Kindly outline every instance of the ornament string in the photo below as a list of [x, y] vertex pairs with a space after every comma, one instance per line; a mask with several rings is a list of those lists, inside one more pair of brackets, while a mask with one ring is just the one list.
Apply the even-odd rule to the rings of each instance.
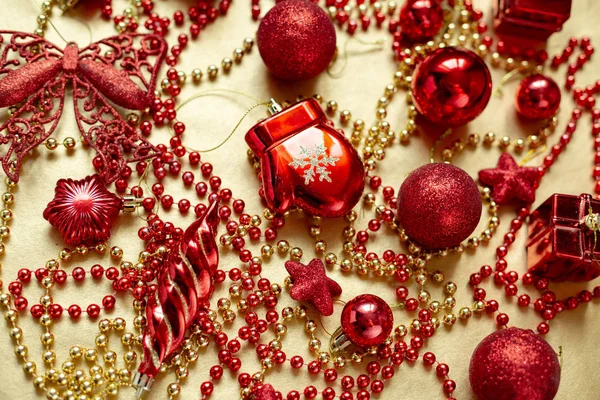
[[[158, 206], [159, 204], [159, 200], [150, 187], [147, 181], [148, 173], [152, 164], [148, 162], [138, 182], [138, 188], [143, 183], [147, 191], [152, 194], [152, 195], [155, 200], [155, 205], [152, 212], [157, 215], [160, 209]], [[137, 207], [136, 212], [137, 216], [142, 220], [147, 221], [147, 218], [140, 215], [139, 207]]]
[[532, 149], [528, 151], [528, 152], [519, 165], [522, 167], [526, 164], [545, 152], [548, 146], [544, 145], [541, 147], [536, 149]]
[[381, 50], [385, 43], [385, 39], [378, 39], [374, 41], [366, 41], [360, 38], [352, 37], [346, 40], [344, 44], [342, 54], [343, 58], [342, 65], [339, 71], [335, 72], [332, 71], [332, 67], [334, 66], [338, 59], [339, 53], [336, 48], [336, 52], [334, 58], [327, 69], [327, 74], [331, 77], [335, 79], [341, 78], [344, 71], [347, 65], [348, 57], [348, 44], [352, 41], [357, 41], [362, 45], [379, 47], [377, 50]]
[[[213, 89], [207, 91], [198, 93], [183, 101], [176, 109], [178, 112], [186, 105], [199, 98], [212, 95], [220, 92], [240, 95], [256, 101], [258, 102], [247, 109], [232, 130], [222, 142], [212, 148], [199, 150], [200, 149], [195, 149], [185, 146], [188, 151], [192, 151], [200, 153], [208, 153], [217, 150], [229, 141], [248, 114], [256, 108], [260, 106], [268, 107], [270, 103], [245, 93], [226, 89]], [[175, 136], [175, 133], [170, 125], [169, 130], [172, 136]]]
[[448, 137], [453, 133], [452, 129], [448, 129], [441, 135], [439, 137], [434, 143], [430, 150], [430, 163], [435, 163], [435, 152], [438, 146]]
[[[64, 14], [69, 16], [80, 23], [85, 26], [88, 32], [89, 38], [89, 43], [90, 45], [93, 41], [93, 36], [91, 28], [89, 24], [82, 20], [67, 13], [69, 12], [67, 10]], [[50, 18], [46, 19], [50, 25], [60, 38], [61, 39], [67, 44], [73, 41], [67, 40], [59, 30]]]
[[520, 67], [511, 71], [504, 75], [499, 84], [496, 88], [491, 94], [495, 97], [502, 97], [503, 95], [503, 89], [505, 84], [515, 76], [524, 71], [525, 71], [525, 67]]

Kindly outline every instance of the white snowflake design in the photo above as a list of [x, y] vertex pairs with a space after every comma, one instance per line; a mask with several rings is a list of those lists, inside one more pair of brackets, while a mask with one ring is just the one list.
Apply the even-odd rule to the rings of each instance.
[[339, 161], [339, 158], [327, 155], [324, 143], [320, 143], [311, 148], [300, 146], [300, 158], [293, 158], [293, 161], [288, 164], [296, 169], [300, 168], [303, 169], [308, 166], [305, 170], [303, 175], [306, 185], [314, 181], [317, 176], [320, 182], [324, 181], [331, 182], [330, 173], [326, 166], [335, 166], [335, 162]]

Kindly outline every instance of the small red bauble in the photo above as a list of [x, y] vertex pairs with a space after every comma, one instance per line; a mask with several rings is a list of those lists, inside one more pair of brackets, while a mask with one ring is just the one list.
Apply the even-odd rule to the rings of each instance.
[[410, 41], [422, 41], [431, 38], [437, 34], [441, 28], [444, 22], [444, 12], [438, 0], [407, 0], [400, 12], [400, 24], [402, 35]]
[[458, 245], [472, 233], [477, 226], [482, 213], [482, 206], [478, 187], [472, 178], [463, 170], [450, 164], [440, 163], [432, 163], [421, 167], [412, 172], [405, 180], [400, 188], [398, 196], [398, 218], [407, 235], [424, 247], [430, 249], [452, 247]]
[[532, 400], [553, 400], [556, 394], [560, 383], [560, 365], [556, 354], [550, 345], [543, 339], [532, 331], [515, 328], [509, 328], [492, 333], [483, 340], [474, 351], [470, 363], [469, 373], [471, 386], [478, 399], [483, 400], [519, 400], [523, 399]]
[[336, 50], [336, 33], [332, 22], [325, 12], [316, 4], [308, 1], [296, 0], [286, 0], [275, 5], [264, 17], [259, 26], [257, 34], [257, 43], [260, 54], [266, 66], [273, 74], [281, 79], [289, 81], [298, 81], [314, 78], [326, 69], [333, 58]]
[[560, 105], [561, 99], [561, 90], [554, 80], [544, 75], [538, 74], [533, 74], [523, 79], [518, 89], [516, 96], [516, 104], [517, 110], [523, 117], [534, 120], [550, 118], [555, 115]]
[[392, 311], [388, 304], [382, 299], [377, 296], [369, 294], [364, 294], [356, 297], [348, 302], [343, 309], [341, 317], [341, 328], [347, 339], [354, 344], [361, 347], [369, 347], [376, 346], [384, 342], [389, 336], [393, 327], [393, 316]]
[[484, 61], [476, 54], [469, 50], [452, 47], [446, 47], [435, 51], [425, 58], [415, 69], [412, 82], [412, 92], [414, 104], [419, 112], [428, 120], [438, 125], [449, 126], [459, 126], [470, 122], [483, 112], [490, 99], [492, 91], [492, 82], [490, 72]]

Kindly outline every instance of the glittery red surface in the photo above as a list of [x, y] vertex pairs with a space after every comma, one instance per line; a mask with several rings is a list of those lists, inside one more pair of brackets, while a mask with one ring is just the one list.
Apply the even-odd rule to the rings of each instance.
[[339, 296], [342, 292], [342, 288], [333, 280], [326, 276], [324, 264], [320, 259], [313, 259], [307, 266], [299, 262], [289, 260], [285, 263], [285, 267], [292, 279], [293, 285], [290, 291], [290, 295], [294, 300], [311, 302], [321, 314], [328, 316], [333, 314], [333, 301], [332, 296]]
[[418, 111], [428, 120], [438, 125], [451, 127], [463, 125], [471, 121], [481, 114], [489, 102], [492, 91], [492, 82], [489, 70], [482, 58], [472, 51], [460, 48], [446, 47], [435, 51], [425, 58], [417, 67], [413, 75], [412, 86], [413, 101]]
[[438, 0], [410, 0], [405, 3], [400, 12], [400, 24], [402, 35], [409, 40], [414, 41], [422, 41], [431, 38], [439, 32], [444, 22], [444, 12]]
[[479, 179], [483, 184], [493, 187], [492, 196], [495, 202], [499, 204], [505, 204], [513, 199], [517, 199], [529, 204], [533, 203], [535, 199], [535, 185], [539, 178], [539, 172], [537, 168], [533, 167], [520, 167], [509, 153], [503, 153], [500, 157], [496, 168], [486, 169], [479, 172]]
[[280, 397], [278, 397], [276, 392], [273, 386], [269, 384], [265, 384], [263, 385], [259, 385], [259, 387], [255, 390], [253, 400], [279, 400]]
[[325, 12], [317, 5], [308, 1], [296, 0], [287, 0], [277, 4], [266, 14], [260, 24], [257, 34], [257, 44], [262, 58], [267, 67], [275, 76], [288, 81], [299, 81], [313, 78], [325, 70], [333, 58], [336, 48], [336, 34], [334, 26]]
[[398, 197], [398, 218], [402, 227], [410, 238], [428, 249], [452, 247], [458, 245], [474, 231], [481, 217], [482, 207], [478, 187], [472, 178], [463, 170], [450, 164], [440, 163], [433, 163], [422, 166], [411, 173], [405, 180], [400, 189]]
[[118, 216], [121, 206], [121, 199], [106, 189], [99, 175], [91, 175], [82, 180], [64, 179], [59, 180], [55, 189], [55, 197], [44, 210], [43, 217], [59, 230], [68, 246], [74, 246], [82, 244], [93, 245], [110, 238], [112, 221]]
[[560, 381], [560, 366], [556, 353], [545, 340], [531, 331], [515, 328], [511, 328], [495, 332], [485, 338], [478, 346], [473, 353], [470, 364], [470, 382], [474, 392], [479, 400], [553, 400], [557, 392]]

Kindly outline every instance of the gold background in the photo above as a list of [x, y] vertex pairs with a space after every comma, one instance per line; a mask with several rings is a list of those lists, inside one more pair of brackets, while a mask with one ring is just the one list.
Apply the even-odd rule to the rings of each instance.
[[[327, 100], [334, 99], [355, 118], [362, 118], [369, 124], [373, 122], [376, 102], [391, 79], [396, 67], [389, 50], [391, 36], [384, 30], [379, 31], [372, 26], [366, 40], [386, 39], [385, 49], [377, 49], [354, 42], [348, 44], [348, 64], [339, 80], [325, 74], [304, 84], [285, 84], [271, 78], [262, 63], [256, 47], [229, 73], [210, 83], [205, 77], [198, 87], [189, 79], [181, 95], [181, 101], [202, 90], [222, 88], [240, 91], [260, 98], [293, 99], [300, 94], [308, 96], [318, 92]], [[51, 152], [42, 146], [24, 164], [14, 206], [15, 217], [10, 226], [12, 234], [6, 245], [2, 274], [5, 285], [15, 279], [18, 268], [38, 269], [64, 246], [62, 239], [41, 216], [45, 206], [52, 198], [56, 180], [67, 177], [81, 178], [93, 172], [90, 162], [94, 154], [78, 145], [74, 152], [68, 154], [64, 148]], [[596, 301], [560, 315], [553, 323], [547, 339], [554, 348], [564, 347], [564, 362], [561, 384], [557, 399], [598, 399], [600, 391], [598, 375], [598, 306]], [[177, 69], [188, 72], [198, 66], [205, 72], [208, 65], [217, 64], [257, 30], [257, 23], [251, 20], [249, 1], [235, 0], [227, 15], [201, 32], [199, 40], [191, 41], [182, 54]], [[440, 361], [450, 365], [450, 377], [457, 382], [456, 399], [473, 399], [468, 381], [468, 367], [472, 351], [481, 340], [495, 329], [495, 321], [485, 314], [473, 316], [467, 323], [459, 320], [452, 328], [442, 325], [425, 350], [434, 351]], [[218, 95], [199, 99], [181, 111], [178, 118], [188, 126], [184, 138], [186, 146], [208, 149], [222, 141], [252, 102], [242, 97]], [[585, 113], [571, 143], [538, 189], [536, 206], [553, 193], [579, 194], [593, 191], [593, 140], [590, 134], [590, 115]], [[245, 199], [250, 215], [263, 212], [256, 195], [259, 184], [247, 159], [243, 134], [264, 113], [256, 109], [242, 124], [231, 140], [216, 152], [203, 155], [203, 160], [213, 163], [217, 175], [223, 178], [224, 187], [232, 188], [235, 197]], [[490, 245], [480, 247], [477, 252], [435, 261], [430, 266], [444, 271], [447, 279], [458, 283], [457, 307], [472, 304], [468, 276], [483, 265], [495, 263], [495, 247], [500, 243], [513, 214], [512, 207], [506, 207], [501, 216], [501, 225]], [[494, 97], [483, 114], [459, 132], [496, 132], [498, 136], [525, 137], [535, 129], [535, 125], [524, 125], [515, 116], [513, 96], [519, 79], [514, 79], [506, 86], [504, 99]], [[379, 398], [420, 400], [443, 399], [441, 384], [433, 370], [426, 370], [421, 363], [404, 363]], [[0, 325], [0, 399], [35, 399], [43, 397], [25, 376], [13, 351], [13, 346], [3, 321]], [[412, 138], [409, 146], [394, 144], [377, 170], [385, 184], [398, 188], [406, 174], [429, 160], [430, 138]], [[561, 33], [554, 35], [547, 44], [551, 56], [562, 50], [570, 36], [591, 35], [593, 44], [599, 44], [597, 20], [600, 15], [600, 2], [588, 0], [577, 0], [573, 6], [573, 14]], [[55, 324], [57, 366], [65, 360], [71, 345], [92, 346], [97, 326], [84, 318], [73, 324], [65, 312], [61, 321]], [[39, 7], [35, 0], [1, 0], [0, 28], [33, 32]], [[75, 285], [70, 278], [66, 287], [53, 290], [56, 301], [61, 305], [98, 303], [111, 289], [105, 279], [95, 284], [89, 276], [84, 283]], [[393, 286], [385, 282], [343, 273], [337, 268], [328, 272], [344, 289], [341, 299], [346, 301], [360, 293], [378, 293], [391, 303], [395, 300]], [[133, 215], [122, 215], [114, 227], [110, 245], [120, 245], [125, 251], [125, 259], [134, 259], [142, 247], [136, 231], [145, 223]], [[202, 353], [182, 387], [181, 399], [199, 399], [199, 384], [208, 379], [208, 370], [217, 360], [213, 345]], [[535, 329], [540, 320], [537, 312], [521, 310], [489, 281], [483, 285], [490, 297], [500, 300], [501, 309], [509, 314], [513, 326]], [[467, 150], [453, 161], [474, 176], [478, 170], [494, 166], [501, 151], [496, 147], [489, 149], [481, 146], [475, 151]], [[305, 222], [299, 213], [291, 216], [279, 237], [305, 249], [303, 261], [309, 261], [314, 255]], [[288, 365], [269, 372], [265, 379], [285, 394], [291, 389], [302, 390], [312, 379], [303, 372], [293, 371]], [[56, 10], [52, 19], [64, 36], [84, 47], [89, 41], [87, 30], [80, 22], [62, 15]], [[40, 330], [28, 314], [20, 321], [31, 358], [42, 368]], [[307, 338], [300, 323], [292, 321], [283, 343], [286, 355], [307, 355]], [[524, 273], [526, 268], [525, 233], [521, 231], [507, 258], [511, 269]], [[399, 92], [388, 109], [388, 120], [394, 130], [401, 130], [406, 120], [404, 95]], [[67, 136], [78, 136], [70, 100], [66, 100], [65, 111], [55, 134], [60, 141]], [[212, 399], [237, 399], [239, 387], [225, 370], [224, 378], [216, 386]], [[282, 259], [276, 254], [263, 268], [263, 276], [281, 284], [286, 275]], [[331, 251], [341, 251], [340, 233], [344, 221], [324, 223], [324, 235]], [[97, 18], [86, 18], [92, 29], [94, 41], [115, 34], [113, 24]], [[187, 10], [192, 1], [155, 0], [157, 11], [172, 18], [175, 9]], [[398, 239], [385, 228], [379, 232], [373, 246], [379, 252], [386, 248], [399, 250]], [[178, 200], [183, 196], [197, 202], [194, 190], [185, 190], [180, 180], [166, 179], [167, 190]], [[577, 77], [577, 87], [595, 82], [598, 62], [597, 54]], [[595, 287], [592, 283], [551, 285], [561, 298]], [[572, 97], [564, 93], [559, 129], [549, 140], [555, 143], [565, 126], [573, 106]], [[175, 207], [169, 212], [161, 211], [162, 217], [184, 227], [193, 221], [193, 212], [182, 217]], [[253, 373], [259, 369], [254, 351], [242, 347], [243, 371]], [[159, 379], [148, 399], [166, 399], [166, 385], [175, 379], [171, 372], [168, 377]], [[65, 267], [69, 270], [78, 265], [88, 268], [99, 260], [106, 267], [113, 265], [107, 256], [103, 258], [76, 258]], [[118, 295], [116, 310], [109, 315], [126, 317], [131, 328], [130, 301]], [[33, 305], [41, 292], [37, 284], [32, 283], [24, 288], [24, 294]], [[338, 303], [334, 316], [322, 319], [328, 330], [333, 332], [338, 324], [341, 307]], [[154, 143], [167, 142], [167, 129], [155, 129], [150, 137]], [[227, 270], [239, 264], [235, 257], [224, 253], [220, 266]], [[395, 315], [396, 323], [408, 324], [413, 317], [397, 309]], [[444, 295], [440, 286], [429, 284], [433, 299], [441, 300]], [[128, 4], [124, 0], [114, 0], [114, 13], [119, 15]], [[566, 71], [564, 65], [558, 72], [548, 71], [562, 85]], [[50, 27], [46, 38], [60, 46], [64, 44]], [[474, 1], [490, 17], [491, 1]], [[118, 398], [133, 398], [134, 389], [122, 389]], [[504, 70], [491, 69], [496, 84], [503, 76]], [[112, 350], [120, 350], [117, 336], [111, 336]], [[338, 46], [343, 46], [348, 35], [338, 32]], [[293, 303], [285, 293], [278, 308]], [[312, 382], [321, 390], [326, 386], [320, 377]], [[231, 337], [240, 325], [237, 321], [234, 329], [228, 327], [226, 331]], [[322, 332], [318, 334], [324, 344], [329, 339]], [[181, 30], [172, 29], [171, 42]], [[485, 208], [479, 232], [487, 219]], [[370, 218], [375, 213], [367, 208], [365, 215]], [[265, 11], [271, 3], [265, 0], [262, 6]], [[7, 110], [1, 110], [0, 117], [4, 120]]]

